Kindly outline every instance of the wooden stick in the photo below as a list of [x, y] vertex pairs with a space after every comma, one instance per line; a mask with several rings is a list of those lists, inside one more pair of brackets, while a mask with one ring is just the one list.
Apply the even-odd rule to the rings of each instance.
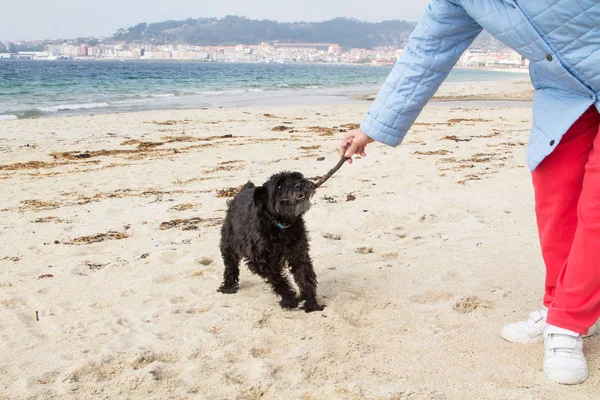
[[325, 175], [317, 180], [314, 187], [315, 189], [319, 187], [320, 186], [331, 177], [334, 173], [340, 169], [343, 164], [347, 161], [349, 157], [342, 156], [340, 160], [338, 162], [335, 167], [334, 167]]

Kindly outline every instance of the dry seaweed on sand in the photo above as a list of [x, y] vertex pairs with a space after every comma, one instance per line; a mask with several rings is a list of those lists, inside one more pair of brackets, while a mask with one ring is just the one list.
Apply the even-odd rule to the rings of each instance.
[[225, 188], [217, 190], [217, 197], [220, 198], [234, 197], [241, 190], [242, 186], [237, 186], [239, 187], [233, 187]]
[[54, 162], [32, 161], [28, 161], [30, 162], [7, 164], [9, 165], [0, 165], [0, 170], [6, 170], [11, 171], [29, 169], [34, 169], [53, 168], [67, 164], [66, 162]]
[[67, 242], [69, 244], [88, 244], [102, 242], [108, 240], [119, 240], [127, 238], [129, 236], [125, 233], [113, 231], [108, 231], [107, 233], [103, 233], [87, 236], [80, 237]]
[[215, 226], [219, 226], [222, 222], [222, 218], [210, 218], [206, 219], [197, 217], [185, 219], [177, 219], [166, 222], [161, 223], [159, 230], [166, 230], [175, 228], [179, 228], [185, 231], [194, 230], [198, 230], [201, 223], [206, 227]]
[[193, 218], [185, 219], [177, 219], [166, 222], [162, 222], [159, 228], [161, 230], [166, 230], [176, 228], [180, 228], [183, 230], [198, 230], [198, 225], [204, 221], [203, 219], [198, 217]]
[[23, 212], [26, 211], [31, 211], [50, 210], [59, 208], [61, 206], [59, 203], [47, 201], [37, 200], [22, 200], [20, 208], [19, 206], [19, 211]]

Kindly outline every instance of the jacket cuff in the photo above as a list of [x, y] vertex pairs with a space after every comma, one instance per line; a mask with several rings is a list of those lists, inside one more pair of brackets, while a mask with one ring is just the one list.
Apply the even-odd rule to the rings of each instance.
[[360, 125], [360, 130], [375, 141], [394, 147], [400, 145], [405, 135], [406, 134], [401, 135], [396, 131], [382, 124], [369, 114], [367, 114]]

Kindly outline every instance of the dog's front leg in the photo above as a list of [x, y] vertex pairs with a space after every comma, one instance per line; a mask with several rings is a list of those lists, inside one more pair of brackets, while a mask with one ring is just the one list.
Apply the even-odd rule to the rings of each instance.
[[280, 304], [282, 308], [289, 309], [295, 308], [299, 305], [299, 300], [296, 295], [296, 293], [289, 283], [288, 279], [281, 274], [282, 273], [278, 273], [270, 276], [266, 278], [272, 286], [274, 290], [281, 298]]
[[300, 299], [305, 301], [303, 308], [306, 312], [319, 311], [323, 310], [324, 306], [319, 304], [316, 298], [317, 280], [312, 263], [307, 251], [302, 254], [290, 258], [289, 263], [294, 279], [300, 290]]
[[295, 291], [286, 277], [282, 275], [282, 266], [276, 267], [277, 263], [272, 264], [265, 264], [254, 262], [249, 262], [248, 265], [249, 269], [264, 278], [272, 287], [276, 294], [280, 296], [281, 298], [280, 304], [282, 308], [289, 309], [297, 307], [299, 302]]

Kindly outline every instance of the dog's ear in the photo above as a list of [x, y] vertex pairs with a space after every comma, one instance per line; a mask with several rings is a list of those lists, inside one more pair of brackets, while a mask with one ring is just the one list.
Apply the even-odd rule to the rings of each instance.
[[268, 197], [268, 195], [267, 188], [263, 186], [259, 186], [255, 188], [254, 195], [254, 201], [256, 205], [262, 208], [263, 207], [267, 205]]

